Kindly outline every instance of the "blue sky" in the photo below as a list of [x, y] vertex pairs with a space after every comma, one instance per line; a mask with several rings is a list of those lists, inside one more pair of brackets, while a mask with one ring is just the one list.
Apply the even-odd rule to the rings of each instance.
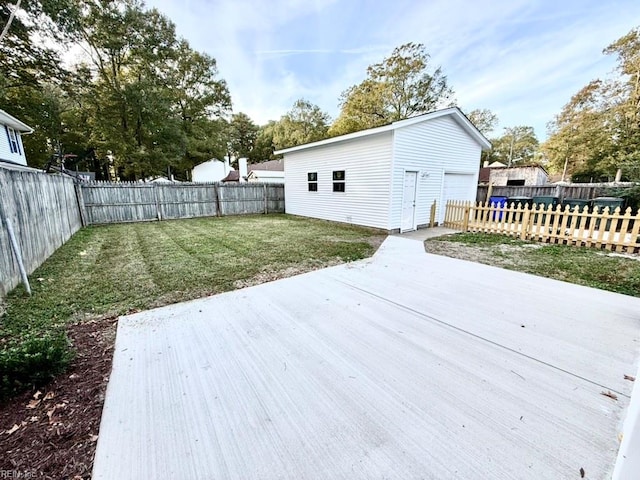
[[410, 41], [425, 44], [435, 66], [441, 66], [455, 92], [457, 103], [464, 111], [487, 107], [499, 116], [498, 134], [504, 126], [533, 125], [540, 140], [546, 136], [546, 125], [575, 92], [592, 79], [612, 76], [615, 60], [602, 54], [602, 49], [640, 24], [640, 2], [636, 0], [552, 0], [536, 1], [514, 0], [240, 0], [147, 0], [147, 6], [156, 7], [176, 24], [178, 34], [188, 39], [194, 48], [207, 52], [217, 59], [221, 75], [228, 83], [236, 112], [245, 112], [258, 123], [279, 119], [297, 99], [303, 97], [317, 104], [334, 118], [339, 114], [338, 99], [340, 92], [364, 79], [367, 66], [389, 55], [394, 47]]

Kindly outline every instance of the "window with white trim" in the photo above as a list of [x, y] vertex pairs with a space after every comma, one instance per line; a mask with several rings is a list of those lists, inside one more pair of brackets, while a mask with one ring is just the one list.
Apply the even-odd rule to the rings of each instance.
[[317, 192], [318, 189], [317, 172], [310, 172], [307, 174], [308, 180], [308, 191], [313, 192]]
[[20, 148], [18, 136], [15, 130], [11, 127], [5, 126], [9, 143], [11, 153], [15, 153], [20, 154]]
[[333, 171], [333, 192], [345, 192], [345, 172], [346, 171], [343, 170], [339, 171]]

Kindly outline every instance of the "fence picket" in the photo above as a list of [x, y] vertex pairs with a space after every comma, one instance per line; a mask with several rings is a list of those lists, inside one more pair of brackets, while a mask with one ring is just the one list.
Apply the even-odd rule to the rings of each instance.
[[80, 189], [88, 224], [100, 224], [226, 215], [257, 214], [268, 212], [284, 212], [284, 187], [280, 185], [266, 185], [258, 183], [246, 184], [192, 183], [164, 184], [125, 182], [114, 183], [104, 182], [93, 182], [81, 185]]
[[623, 215], [619, 207], [612, 212], [607, 206], [602, 212], [597, 206], [590, 212], [588, 207], [575, 206], [572, 210], [569, 206], [537, 205], [506, 205], [449, 201], [446, 205], [446, 226], [464, 231], [501, 234], [527, 240], [532, 240], [554, 244], [567, 244], [600, 248], [608, 251], [625, 252], [633, 252], [640, 249], [640, 210], [634, 216], [632, 210], [628, 207]]
[[628, 207], [625, 212], [624, 216], [622, 217], [622, 221], [620, 231], [620, 239], [619, 237], [620, 242], [617, 242], [615, 249], [616, 252], [621, 252], [631, 243], [631, 237], [627, 242], [627, 236], [625, 232], [627, 232], [629, 227], [629, 223], [631, 219], [631, 211], [632, 213], [631, 207]]

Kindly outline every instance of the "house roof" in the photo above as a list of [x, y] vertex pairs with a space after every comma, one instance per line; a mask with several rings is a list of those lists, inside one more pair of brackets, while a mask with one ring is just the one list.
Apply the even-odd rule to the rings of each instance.
[[6, 125], [14, 129], [19, 132], [28, 134], [33, 133], [34, 130], [30, 127], [16, 118], [9, 114], [3, 110], [0, 110], [0, 124]]
[[[284, 165], [282, 160], [274, 160], [248, 165], [248, 172], [247, 176], [254, 172], [255, 177], [256, 176], [275, 178], [281, 178], [284, 174]], [[239, 181], [239, 172], [232, 169], [226, 177], [221, 180], [223, 182], [235, 182]]]
[[276, 170], [257, 170], [255, 169], [249, 172], [248, 176], [252, 176], [258, 178], [284, 178], [284, 171]]
[[536, 165], [526, 165], [518, 166], [506, 167], [500, 170], [509, 170], [528, 169], [539, 169], [543, 170], [548, 176], [548, 174], [547, 170], [541, 165]]
[[491, 144], [480, 132], [462, 112], [458, 107], [452, 107], [446, 109], [438, 110], [395, 122], [390, 124], [335, 137], [315, 142], [275, 151], [274, 154], [284, 154], [307, 149], [359, 138], [395, 130], [400, 128], [446, 116], [452, 116], [461, 127], [475, 140], [480, 144], [483, 150], [490, 150]]
[[263, 162], [249, 165], [248, 170], [250, 172], [255, 170], [260, 171], [284, 171], [284, 164], [282, 160], [273, 160], [269, 161]]
[[236, 170], [231, 170], [226, 177], [221, 180], [221, 182], [238, 182], [239, 180], [239, 172]]

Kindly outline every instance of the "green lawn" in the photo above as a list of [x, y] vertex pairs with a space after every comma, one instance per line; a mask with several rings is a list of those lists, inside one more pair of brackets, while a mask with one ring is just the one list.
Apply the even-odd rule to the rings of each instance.
[[552, 245], [534, 242], [525, 242], [501, 235], [487, 234], [463, 233], [429, 240], [424, 243], [427, 252], [468, 260], [596, 288], [634, 296], [640, 297], [640, 255], [623, 255], [597, 249], [562, 245]]
[[[261, 215], [197, 219], [115, 225], [85, 228], [75, 235], [30, 276], [33, 295], [29, 298], [20, 286], [6, 298], [0, 320], [0, 367], [14, 369], [12, 357], [28, 355], [52, 347], [48, 333], [62, 330], [67, 323], [154, 307], [226, 291], [346, 261], [369, 257], [383, 238], [381, 231], [353, 226], [283, 215]], [[48, 360], [44, 358], [36, 361], [29, 369], [46, 368]], [[26, 353], [20, 350], [21, 345], [36, 338], [36, 343], [28, 347]], [[19, 368], [26, 368], [21, 356]], [[51, 354], [55, 357], [61, 354], [54, 349]], [[7, 353], [13, 347], [15, 355]]]

